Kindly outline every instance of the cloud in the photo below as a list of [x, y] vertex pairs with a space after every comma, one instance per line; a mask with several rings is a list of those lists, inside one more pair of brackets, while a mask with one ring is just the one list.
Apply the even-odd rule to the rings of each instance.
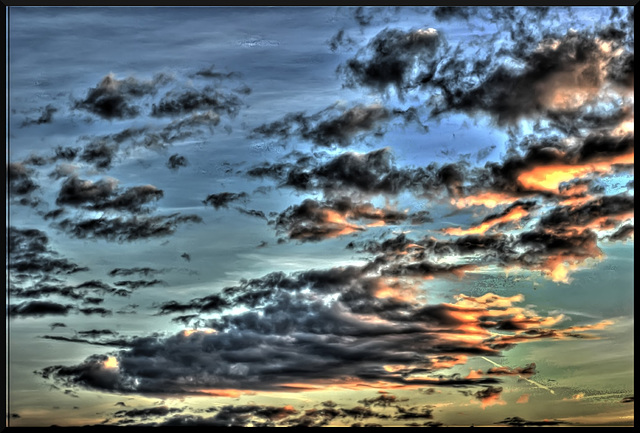
[[212, 194], [208, 195], [206, 199], [202, 201], [206, 205], [213, 206], [216, 210], [221, 207], [228, 208], [228, 204], [233, 201], [244, 200], [248, 197], [247, 193], [243, 192], [239, 193], [223, 192], [224, 193]]
[[50, 325], [51, 330], [52, 330], [58, 327], [66, 327], [66, 324], [65, 324], [61, 322], [55, 322], [51, 324]]
[[500, 376], [507, 375], [522, 376], [528, 378], [536, 374], [536, 363], [531, 363], [523, 367], [519, 367], [513, 368], [502, 366], [504, 367], [494, 367], [487, 370], [486, 374], [491, 375], [496, 375]]
[[396, 406], [398, 413], [395, 417], [395, 419], [402, 420], [421, 418], [429, 419], [433, 419], [433, 407], [426, 405], [420, 408], [418, 407], [404, 408], [400, 406]]
[[230, 117], [235, 117], [243, 105], [243, 103], [239, 96], [233, 92], [227, 92], [225, 93], [210, 86], [206, 86], [201, 90], [189, 89], [182, 92], [174, 91], [169, 92], [158, 102], [152, 105], [152, 110], [151, 115], [155, 117], [170, 116], [177, 116], [191, 113], [195, 111], [210, 111], [216, 115], [225, 114]]
[[634, 396], [627, 396], [629, 397], [625, 397], [619, 402], [624, 403], [633, 403], [634, 401]]
[[136, 117], [140, 111], [140, 107], [130, 104], [134, 100], [140, 98], [146, 95], [154, 95], [157, 91], [157, 87], [165, 84], [170, 81], [169, 77], [163, 74], [159, 74], [149, 81], [141, 81], [133, 77], [129, 77], [125, 79], [118, 79], [112, 73], [105, 76], [96, 87], [89, 90], [85, 99], [76, 101], [74, 107], [76, 109], [83, 109], [108, 120], [129, 118]]
[[448, 21], [456, 19], [459, 19], [467, 21], [469, 19], [471, 10], [470, 8], [462, 6], [438, 6], [433, 9], [433, 13], [434, 17], [439, 21]]
[[78, 311], [83, 314], [86, 315], [93, 315], [95, 314], [100, 315], [103, 317], [108, 316], [112, 314], [112, 311], [106, 309], [101, 307], [91, 307], [87, 308], [79, 308]]
[[102, 179], [96, 182], [80, 179], [75, 176], [70, 176], [63, 184], [56, 200], [57, 206], [70, 205], [76, 207], [83, 206], [87, 209], [97, 211], [114, 210], [135, 213], [143, 211], [142, 206], [154, 200], [158, 200], [163, 197], [163, 192], [152, 185], [147, 185], [131, 187], [120, 193], [116, 179], [110, 178]]
[[59, 110], [50, 104], [49, 104], [43, 108], [42, 113], [38, 119], [33, 119], [27, 118], [21, 125], [21, 127], [29, 126], [34, 125], [38, 125], [52, 123], [53, 118], [53, 114]]
[[88, 270], [88, 267], [82, 267], [64, 258], [57, 258], [58, 253], [52, 250], [49, 246], [49, 240], [45, 232], [35, 229], [21, 229], [13, 227], [9, 227], [8, 234], [8, 253], [9, 257], [7, 268], [15, 272], [28, 274], [33, 277], [42, 276], [49, 274], [71, 274]]
[[249, 209], [245, 209], [238, 207], [235, 208], [242, 214], [262, 219], [267, 220], [267, 218], [263, 212], [259, 210]]
[[436, 55], [436, 51], [442, 43], [441, 35], [434, 29], [429, 28], [425, 29], [414, 29], [406, 32], [398, 29], [385, 29], [380, 32], [362, 49], [352, 58], [338, 68], [339, 72], [345, 75], [346, 79], [345, 85], [349, 87], [364, 86], [383, 94], [390, 85], [394, 87], [398, 96], [402, 98], [405, 88], [413, 85], [413, 71], [416, 67], [423, 71], [434, 71], [439, 60]]
[[392, 406], [392, 404], [404, 401], [407, 401], [407, 399], [398, 399], [395, 395], [389, 394], [381, 394], [374, 398], [360, 400], [357, 402], [367, 406], [374, 406], [387, 407]]
[[[529, 308], [516, 307], [525, 298], [521, 295], [506, 297], [490, 294], [477, 298], [460, 296], [454, 304], [425, 305], [417, 300], [410, 281], [372, 275], [372, 266], [303, 271], [293, 274], [273, 273], [226, 288], [218, 293], [184, 302], [171, 301], [158, 305], [159, 314], [194, 312], [176, 321], [187, 323], [197, 319], [203, 328], [170, 335], [132, 338], [125, 349], [114, 354], [118, 367], [108, 371], [109, 382], [83, 379], [89, 370], [102, 377], [101, 358], [90, 358], [83, 364], [73, 367], [53, 366], [47, 376], [61, 383], [71, 382], [81, 387], [111, 392], [147, 395], [217, 395], [255, 391], [296, 391], [333, 388], [366, 389], [422, 388], [426, 386], [489, 386], [477, 393], [476, 398], [486, 405], [500, 401], [496, 377], [464, 377], [455, 374], [447, 376], [437, 372], [466, 362], [468, 356], [479, 355], [492, 356], [500, 354], [499, 349], [539, 338], [571, 338], [584, 331], [585, 335], [601, 326], [560, 329], [551, 328], [563, 318], [539, 316]], [[431, 274], [452, 272], [444, 264], [430, 267]], [[509, 322], [521, 324], [516, 328], [500, 328], [500, 324]], [[409, 410], [416, 416], [426, 416], [427, 410]], [[357, 417], [366, 412], [359, 409], [347, 416]], [[184, 375], [192, 375], [193, 381], [183, 382]], [[365, 402], [372, 405], [389, 397]], [[176, 355], [189, 353], [188, 360]], [[522, 375], [532, 370], [524, 367]], [[249, 308], [233, 312], [238, 307]]]
[[634, 236], [634, 227], [632, 224], [628, 224], [621, 227], [609, 237], [609, 241], [622, 241]]
[[137, 289], [141, 287], [149, 287], [160, 284], [166, 284], [164, 281], [156, 279], [152, 280], [128, 280], [118, 281], [114, 283], [117, 286], [123, 286], [133, 290]]
[[155, 407], [139, 409], [122, 410], [115, 412], [113, 416], [117, 418], [139, 418], [143, 420], [147, 419], [151, 417], [165, 416], [169, 414], [178, 413], [182, 412], [184, 410], [180, 408], [170, 408], [166, 406], [155, 406]]
[[114, 159], [119, 149], [119, 143], [110, 143], [104, 140], [94, 140], [85, 146], [79, 158], [82, 161], [89, 163], [95, 164], [95, 167], [99, 169], [110, 169]]
[[188, 263], [189, 262], [191, 261], [191, 257], [188, 253], [184, 252], [186, 253], [182, 253], [180, 257], [185, 259]]
[[74, 237], [82, 239], [104, 239], [108, 241], [126, 242], [172, 235], [180, 224], [187, 223], [201, 223], [202, 219], [196, 215], [182, 215], [177, 213], [169, 215], [123, 217], [105, 218], [93, 218], [76, 220], [66, 219], [56, 224], [56, 227]]
[[488, 387], [478, 391], [474, 393], [476, 399], [480, 400], [483, 408], [493, 405], [498, 404], [507, 404], [502, 400], [500, 400], [500, 396], [504, 388], [500, 387], [488, 386]]
[[622, 221], [633, 218], [634, 214], [634, 196], [626, 194], [619, 194], [612, 196], [604, 196], [588, 202], [580, 206], [563, 206], [557, 207], [540, 219], [539, 226], [544, 230], [563, 231], [576, 230], [580, 231], [589, 228], [596, 230], [609, 229], [616, 227]]
[[34, 170], [27, 168], [23, 163], [15, 162], [7, 164], [7, 174], [9, 185], [9, 194], [16, 196], [27, 196], [39, 188], [39, 185], [35, 183], [32, 177]]
[[[249, 138], [261, 137], [278, 139], [284, 142], [294, 137], [300, 139], [310, 141], [319, 147], [330, 147], [335, 144], [342, 148], [350, 145], [353, 138], [363, 132], [372, 131], [379, 136], [383, 134], [380, 124], [389, 120], [394, 114], [379, 104], [365, 105], [357, 105], [347, 109], [334, 104], [315, 114], [308, 116], [301, 112], [297, 113], [289, 113], [280, 120], [259, 126], [252, 131]], [[328, 115], [335, 110], [339, 109], [339, 115]]]
[[443, 232], [447, 234], [460, 236], [463, 235], [483, 234], [493, 227], [501, 227], [509, 223], [517, 223], [521, 221], [525, 221], [529, 215], [530, 211], [536, 207], [536, 202], [531, 201], [525, 202], [517, 201], [498, 214], [490, 215], [483, 219], [481, 223], [468, 229], [454, 228], [449, 228], [443, 229]]
[[[473, 72], [479, 76], [479, 83], [472, 87], [465, 82], [468, 75], [467, 64], [452, 62], [438, 70], [438, 76], [428, 83], [442, 90], [442, 98], [432, 113], [437, 116], [452, 111], [461, 111], [470, 114], [481, 112], [488, 114], [500, 125], [514, 124], [522, 118], [538, 118], [553, 113], [573, 114], [577, 115], [599, 97], [609, 78], [606, 69], [620, 55], [590, 34], [573, 31], [561, 37], [549, 37], [539, 41], [536, 47], [533, 37], [524, 37], [509, 51], [496, 54], [507, 55], [521, 65], [516, 68], [504, 62], [493, 64], [490, 56], [484, 64], [477, 63]], [[619, 71], [625, 67], [613, 67]]]
[[169, 157], [166, 166], [172, 170], [178, 170], [179, 167], [185, 167], [189, 164], [187, 158], [178, 154], [174, 154]]
[[83, 337], [97, 338], [102, 336], [105, 335], [116, 335], [116, 333], [108, 329], [100, 330], [92, 329], [94, 330], [84, 331], [79, 331], [78, 334], [79, 335]]
[[319, 202], [312, 199], [306, 199], [299, 205], [292, 206], [278, 215], [274, 222], [276, 229], [287, 234], [289, 238], [304, 241], [317, 241], [365, 230], [365, 226], [357, 225], [349, 221], [366, 220], [372, 225], [400, 224], [412, 216], [405, 213], [389, 209], [383, 209], [375, 208], [371, 203], [355, 203], [348, 197], [342, 197], [335, 200], [326, 202]]
[[112, 277], [120, 275], [125, 276], [136, 274], [141, 274], [147, 276], [159, 273], [166, 272], [162, 269], [156, 269], [148, 267], [135, 267], [133, 268], [115, 268], [110, 271], [109, 274]]
[[69, 304], [65, 305], [53, 302], [43, 301], [32, 301], [16, 304], [8, 305], [8, 315], [11, 317], [37, 317], [59, 315], [66, 315], [73, 309], [73, 305]]
[[526, 420], [520, 417], [514, 416], [516, 417], [508, 417], [501, 421], [494, 423], [497, 424], [503, 424], [511, 426], [519, 427], [523, 427], [532, 426], [532, 427], [539, 426], [556, 426], [566, 424], [570, 424], [563, 421], [553, 420], [531, 421]]

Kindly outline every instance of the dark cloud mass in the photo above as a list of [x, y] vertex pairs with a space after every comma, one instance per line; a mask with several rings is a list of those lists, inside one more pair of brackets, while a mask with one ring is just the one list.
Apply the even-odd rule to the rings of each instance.
[[213, 206], [216, 210], [222, 207], [227, 208], [229, 203], [235, 201], [244, 200], [248, 197], [247, 193], [243, 192], [239, 193], [223, 192], [224, 193], [212, 194], [208, 195], [206, 199], [202, 201], [206, 205]]
[[90, 210], [101, 211], [109, 210], [126, 211], [133, 213], [138, 213], [143, 210], [142, 206], [154, 200], [158, 200], [163, 197], [163, 191], [151, 185], [138, 186], [129, 188], [120, 193], [119, 189], [117, 185], [118, 181], [112, 178], [102, 179], [96, 182], [80, 179], [75, 176], [70, 176], [63, 184], [56, 200], [56, 205], [69, 205], [77, 207], [82, 206]]
[[76, 220], [65, 219], [56, 224], [57, 227], [72, 236], [81, 239], [104, 239], [108, 241], [126, 242], [172, 235], [179, 225], [186, 223], [201, 223], [202, 219], [196, 215], [189, 215], [173, 214], [171, 215], [143, 216], [137, 216], [126, 218], [121, 217], [107, 218], [81, 219]]
[[89, 90], [85, 99], [76, 101], [74, 108], [88, 111], [105, 119], [120, 119], [136, 117], [140, 111], [139, 107], [131, 104], [133, 100], [138, 99], [146, 95], [152, 95], [156, 93], [158, 86], [165, 84], [171, 80], [168, 76], [162, 74], [156, 75], [151, 81], [141, 81], [133, 77], [129, 77], [125, 79], [117, 79], [114, 74], [109, 74], [103, 78], [97, 86]]
[[7, 310], [9, 317], [36, 317], [60, 315], [67, 315], [74, 307], [70, 304], [65, 305], [53, 302], [43, 301], [31, 301], [9, 305]]
[[198, 111], [211, 111], [216, 114], [225, 114], [230, 117], [235, 117], [243, 105], [241, 98], [236, 94], [232, 92], [224, 92], [215, 88], [210, 86], [206, 86], [200, 91], [193, 89], [186, 90], [180, 93], [175, 91], [168, 93], [157, 103], [153, 104], [151, 115], [155, 117], [168, 116], [177, 116]]
[[[377, 135], [382, 135], [384, 132], [380, 125], [392, 118], [392, 113], [379, 104], [367, 105], [357, 105], [349, 109], [339, 108], [334, 105], [312, 115], [308, 116], [301, 112], [288, 114], [280, 120], [259, 126], [252, 131], [250, 138], [263, 137], [286, 141], [294, 137], [309, 141], [320, 147], [330, 147], [336, 144], [340, 147], [348, 147], [354, 137], [363, 132], [372, 131]], [[337, 110], [341, 112], [338, 114], [329, 114]]]
[[27, 273], [34, 277], [39, 276], [44, 276], [48, 274], [71, 274], [88, 270], [88, 268], [80, 266], [67, 259], [57, 257], [58, 253], [52, 250], [49, 246], [49, 237], [43, 232], [36, 229], [21, 229], [13, 227], [9, 227], [8, 234], [8, 259], [7, 268], [19, 273]]
[[169, 157], [166, 166], [172, 170], [178, 170], [179, 167], [186, 167], [188, 164], [187, 158], [178, 154], [174, 154]]
[[404, 88], [412, 84], [412, 68], [417, 66], [424, 71], [432, 71], [436, 66], [438, 60], [435, 54], [441, 43], [441, 37], [434, 28], [412, 30], [405, 32], [398, 29], [386, 29], [377, 34], [368, 44], [365, 49], [361, 49], [355, 57], [347, 61], [347, 63], [338, 70], [346, 75], [346, 85], [352, 87], [357, 86], [364, 86], [380, 92], [385, 92], [388, 86], [393, 86], [400, 97], [404, 94]]
[[17, 162], [7, 164], [7, 174], [9, 186], [9, 194], [21, 196], [28, 195], [40, 187], [32, 180], [32, 177], [36, 173], [31, 169], [27, 168], [24, 164]]

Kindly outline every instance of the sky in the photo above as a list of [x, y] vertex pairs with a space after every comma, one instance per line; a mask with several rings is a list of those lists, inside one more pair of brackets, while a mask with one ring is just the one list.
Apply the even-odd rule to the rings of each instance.
[[634, 425], [633, 269], [634, 251], [634, 7], [437, 7], [8, 7], [6, 294], [7, 352], [6, 426], [523, 426]]

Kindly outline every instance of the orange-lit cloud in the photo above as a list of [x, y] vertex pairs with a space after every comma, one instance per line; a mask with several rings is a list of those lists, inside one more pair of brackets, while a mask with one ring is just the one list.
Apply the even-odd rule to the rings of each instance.
[[571, 165], [569, 164], [555, 164], [538, 166], [520, 173], [517, 179], [518, 183], [526, 190], [535, 191], [545, 191], [558, 194], [560, 184], [594, 173], [604, 173], [611, 172], [614, 164], [634, 164], [634, 151], [629, 153], [615, 156], [611, 158], [592, 162], [593, 163]]
[[478, 225], [465, 230], [460, 228], [449, 228], [443, 229], [444, 233], [457, 236], [484, 234], [489, 229], [499, 224], [521, 220], [530, 213], [525, 209], [525, 205], [515, 205], [504, 213], [490, 217]]
[[499, 205], [514, 203], [513, 202], [518, 198], [511, 195], [487, 191], [488, 192], [483, 192], [476, 195], [468, 195], [464, 197], [453, 199], [451, 199], [451, 204], [459, 208], [463, 208], [473, 206], [484, 206], [488, 208], [493, 208]]
[[525, 404], [529, 402], [529, 399], [530, 395], [528, 394], [522, 394], [516, 401], [517, 404]]

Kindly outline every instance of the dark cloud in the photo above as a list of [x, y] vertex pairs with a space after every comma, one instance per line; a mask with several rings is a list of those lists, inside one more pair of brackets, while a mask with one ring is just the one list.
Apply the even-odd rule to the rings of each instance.
[[11, 414], [7, 414], [7, 418], [16, 419], [18, 419], [22, 417], [17, 413], [9, 413]]
[[633, 236], [634, 234], [634, 226], [630, 224], [628, 224], [621, 227], [617, 230], [611, 235], [609, 236], [609, 240], [612, 241], [622, 241]]
[[510, 368], [508, 367], [494, 367], [489, 369], [486, 373], [489, 375], [512, 375], [528, 377], [535, 375], [537, 372], [535, 363], [531, 363], [523, 367]]
[[167, 167], [173, 170], [178, 170], [179, 167], [184, 167], [188, 165], [188, 163], [187, 158], [178, 154], [174, 154], [169, 157], [169, 159], [167, 162]]
[[619, 402], [624, 403], [633, 403], [634, 401], [634, 396], [627, 396], [629, 397], [625, 397]]
[[23, 163], [15, 162], [7, 164], [7, 174], [9, 186], [8, 191], [10, 196], [25, 196], [30, 194], [40, 187], [35, 183], [32, 177], [34, 174], [34, 170], [27, 168]]
[[395, 395], [387, 394], [380, 394], [379, 396], [372, 398], [360, 400], [357, 402], [367, 406], [374, 406], [387, 407], [391, 406], [396, 403], [400, 402], [407, 401], [407, 399], [398, 399]]
[[470, 16], [471, 10], [469, 7], [463, 6], [438, 6], [433, 9], [433, 13], [434, 17], [439, 21], [449, 21], [455, 19], [468, 20]]
[[390, 148], [384, 148], [367, 153], [345, 152], [324, 163], [309, 167], [309, 161], [298, 161], [294, 164], [286, 163], [267, 164], [249, 170], [247, 174], [252, 177], [269, 177], [279, 180], [281, 187], [291, 187], [297, 190], [306, 191], [318, 189], [323, 191], [329, 197], [342, 196], [349, 192], [371, 195], [381, 194], [396, 195], [406, 190], [415, 190], [422, 193], [426, 189], [439, 188], [442, 184], [436, 179], [434, 167], [414, 169], [398, 169], [395, 165]]
[[158, 86], [164, 85], [171, 80], [168, 76], [161, 74], [156, 75], [151, 81], [141, 81], [133, 77], [129, 77], [125, 79], [117, 79], [114, 74], [109, 74], [103, 78], [99, 84], [94, 88], [89, 89], [86, 98], [75, 102], [74, 108], [88, 111], [105, 119], [120, 119], [136, 117], [140, 111], [139, 107], [131, 104], [133, 100], [138, 99], [146, 95], [152, 95], [156, 93]]
[[241, 74], [237, 72], [233, 72], [225, 73], [215, 71], [215, 65], [212, 65], [208, 68], [201, 69], [195, 72], [194, 76], [197, 77], [209, 78], [218, 80], [240, 78]]
[[91, 307], [87, 308], [79, 308], [78, 311], [83, 314], [86, 315], [100, 315], [103, 317], [107, 316], [112, 314], [112, 311], [106, 309], [101, 307]]
[[[440, 89], [442, 93], [440, 104], [432, 110], [434, 115], [455, 111], [462, 111], [471, 114], [481, 112], [491, 115], [499, 125], [513, 124], [522, 118], [535, 118], [553, 113], [579, 112], [594, 99], [603, 87], [608, 77], [602, 70], [601, 64], [609, 64], [615, 60], [610, 51], [605, 50], [591, 34], [571, 32], [562, 37], [551, 37], [541, 40], [526, 34], [526, 30], [516, 30], [524, 34], [510, 52], [505, 53], [523, 66], [515, 68], [503, 62], [494, 65], [489, 59], [483, 63], [476, 63], [471, 73], [479, 74], [479, 84], [471, 88], [465, 81], [469, 73], [467, 64], [452, 61], [438, 70], [438, 76], [430, 80], [430, 84]], [[624, 67], [617, 67], [616, 70], [624, 70]], [[511, 16], [510, 21], [515, 22], [515, 18]]]
[[36, 229], [20, 229], [13, 227], [9, 227], [8, 232], [8, 259], [7, 268], [12, 271], [20, 273], [25, 273], [29, 274], [33, 277], [38, 276], [44, 276], [50, 274], [71, 274], [88, 270], [88, 268], [80, 266], [64, 258], [57, 258], [58, 253], [52, 250], [49, 246], [49, 239], [45, 233]]
[[141, 274], [147, 276], [159, 273], [166, 272], [161, 269], [156, 269], [148, 267], [135, 267], [133, 268], [115, 268], [110, 271], [109, 275], [113, 277], [118, 275], [127, 276], [135, 274]]
[[212, 206], [216, 209], [223, 207], [228, 208], [228, 204], [233, 201], [246, 200], [248, 196], [247, 193], [243, 192], [239, 193], [223, 192], [224, 193], [212, 194], [208, 195], [206, 199], [202, 201], [206, 205]]
[[166, 284], [164, 281], [156, 279], [152, 280], [128, 280], [118, 281], [114, 283], [117, 286], [123, 286], [133, 290], [142, 287], [149, 287], [154, 286], [160, 284]]
[[38, 119], [32, 119], [28, 118], [21, 124], [21, 128], [22, 127], [33, 125], [39, 125], [43, 124], [52, 123], [53, 118], [53, 114], [59, 110], [50, 104], [45, 107], [44, 107], [40, 116]]
[[90, 210], [101, 211], [110, 210], [127, 211], [133, 213], [140, 212], [143, 210], [142, 206], [152, 201], [157, 200], [163, 197], [163, 191], [151, 185], [135, 186], [120, 192], [116, 180], [112, 178], [102, 179], [96, 182], [80, 179], [75, 176], [70, 176], [63, 184], [56, 200], [56, 205], [69, 205], [77, 207], [83, 206]]
[[51, 330], [52, 330], [58, 327], [66, 327], [66, 324], [65, 324], [61, 322], [55, 322], [51, 324], [50, 325]]
[[493, 398], [500, 395], [504, 388], [500, 387], [489, 386], [489, 387], [483, 389], [478, 391], [473, 394], [478, 400], [484, 401]]
[[55, 219], [57, 218], [64, 213], [65, 213], [65, 210], [63, 208], [59, 208], [48, 212], [42, 216], [46, 220], [51, 219]]
[[84, 331], [79, 331], [78, 334], [79, 335], [83, 337], [97, 338], [102, 336], [105, 335], [116, 335], [116, 333], [108, 329], [100, 330], [92, 329], [94, 330]]
[[525, 427], [532, 426], [530, 427], [547, 426], [555, 426], [571, 424], [563, 421], [552, 420], [532, 421], [526, 420], [520, 417], [514, 416], [516, 417], [508, 417], [501, 421], [494, 423], [497, 424], [504, 424], [509, 426], [520, 427]]
[[86, 145], [80, 155], [79, 159], [82, 161], [93, 164], [99, 169], [110, 169], [114, 159], [119, 149], [119, 145], [116, 143], [111, 143], [101, 140], [96, 140]]
[[189, 254], [185, 252], [186, 253], [182, 253], [180, 257], [184, 259], [188, 262], [192, 261], [191, 260], [191, 258], [190, 254]]
[[117, 418], [121, 418], [125, 417], [130, 418], [139, 418], [143, 420], [151, 417], [164, 416], [175, 413], [180, 413], [185, 409], [177, 408], [170, 408], [166, 406], [155, 406], [155, 407], [139, 409], [122, 410], [115, 412], [113, 416]]
[[222, 89], [218, 90], [210, 86], [206, 86], [201, 90], [189, 89], [182, 92], [174, 91], [167, 93], [158, 103], [153, 104], [151, 115], [155, 117], [168, 116], [177, 116], [198, 111], [212, 111], [215, 115], [225, 114], [231, 117], [235, 117], [244, 103], [238, 95], [233, 92], [223, 92]]
[[545, 215], [540, 219], [539, 226], [545, 230], [553, 230], [560, 231], [573, 230], [591, 227], [598, 229], [603, 228], [605, 229], [615, 227], [620, 220], [633, 218], [634, 212], [634, 196], [625, 194], [621, 194], [613, 196], [604, 196], [588, 202], [580, 206], [562, 206], [554, 208], [551, 212]]
[[[274, 222], [276, 229], [281, 233], [287, 233], [289, 238], [304, 241], [317, 241], [365, 230], [366, 226], [357, 225], [353, 221], [365, 220], [371, 224], [380, 223], [384, 225], [398, 225], [413, 216], [391, 209], [385, 209], [375, 208], [371, 203], [355, 203], [348, 197], [341, 197], [336, 200], [321, 202], [311, 199], [306, 199], [299, 205], [292, 206], [278, 215]], [[419, 216], [423, 219], [428, 215], [423, 213]]]
[[385, 29], [380, 32], [368, 43], [366, 48], [359, 50], [356, 56], [337, 69], [346, 76], [346, 87], [364, 86], [383, 93], [391, 86], [395, 88], [398, 95], [401, 99], [405, 89], [413, 83], [412, 70], [417, 66], [423, 71], [434, 71], [438, 61], [435, 53], [442, 42], [439, 33], [434, 29], [416, 29], [405, 32], [398, 29]]
[[259, 218], [266, 220], [267, 218], [263, 212], [259, 210], [249, 209], [239, 208], [241, 207], [236, 207], [237, 210], [241, 213], [245, 215], [246, 215]]
[[353, 39], [345, 34], [345, 30], [341, 29], [332, 37], [327, 42], [331, 51], [336, 52], [339, 47], [343, 46], [350, 47], [358, 43]]
[[402, 420], [421, 418], [429, 419], [433, 419], [433, 408], [430, 406], [424, 406], [420, 408], [418, 407], [404, 408], [400, 406], [396, 406], [398, 413], [395, 417], [395, 419]]
[[67, 315], [73, 308], [71, 304], [63, 305], [58, 303], [45, 301], [32, 301], [16, 304], [8, 305], [8, 315], [11, 317], [37, 317], [59, 315]]
[[[335, 144], [341, 147], [346, 147], [350, 145], [353, 138], [363, 132], [372, 131], [379, 136], [385, 133], [379, 126], [393, 117], [391, 112], [379, 104], [367, 105], [357, 105], [349, 109], [339, 108], [334, 105], [330, 106], [321, 111], [309, 116], [301, 112], [288, 114], [280, 120], [268, 124], [264, 124], [254, 129], [249, 137], [254, 138], [260, 137], [267, 138], [273, 138], [284, 142], [291, 138], [297, 138], [310, 141], [317, 146], [330, 147]], [[338, 108], [339, 114], [329, 115], [337, 110]]]
[[74, 237], [82, 239], [104, 239], [108, 241], [126, 242], [172, 235], [180, 224], [187, 223], [201, 223], [202, 219], [196, 215], [190, 215], [170, 214], [172, 215], [142, 216], [125, 218], [121, 217], [109, 218], [99, 218], [79, 220], [66, 219], [56, 224], [56, 227]]

